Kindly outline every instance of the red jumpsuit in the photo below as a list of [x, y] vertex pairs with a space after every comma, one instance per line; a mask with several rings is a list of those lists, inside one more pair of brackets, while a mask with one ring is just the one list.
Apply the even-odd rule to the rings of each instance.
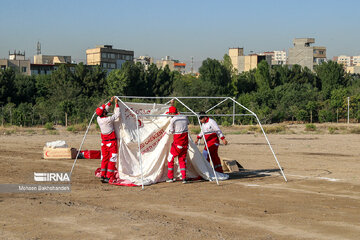
[[178, 157], [179, 165], [183, 181], [186, 179], [186, 158], [188, 147], [188, 126], [189, 122], [186, 116], [179, 115], [175, 115], [170, 121], [169, 131], [173, 136], [173, 141], [170, 152], [168, 158], [168, 178], [173, 180], [174, 176], [174, 161], [175, 157]]
[[[209, 153], [207, 150], [206, 145], [203, 151], [203, 155], [205, 159], [209, 162], [210, 162], [209, 154], [210, 152], [211, 159], [213, 163], [215, 171], [220, 172], [222, 173], [223, 171], [220, 159], [218, 155], [218, 150], [220, 142], [219, 143], [219, 138], [224, 139], [225, 137], [215, 121], [213, 119], [209, 118], [208, 117], [207, 122], [203, 123], [201, 127], [205, 137], [209, 150]], [[202, 138], [202, 133], [201, 133], [197, 136], [198, 140]]]
[[[120, 116], [120, 112], [118, 104], [117, 104], [113, 115], [111, 116], [97, 117], [97, 121], [101, 131], [101, 136], [102, 140], [101, 147], [101, 177], [106, 177], [110, 179], [114, 176], [114, 173], [116, 169], [116, 165], [118, 154], [117, 142], [116, 135], [114, 129], [114, 121]], [[107, 109], [111, 105], [110, 101], [107, 105], [108, 106], [102, 105], [102, 109]]]

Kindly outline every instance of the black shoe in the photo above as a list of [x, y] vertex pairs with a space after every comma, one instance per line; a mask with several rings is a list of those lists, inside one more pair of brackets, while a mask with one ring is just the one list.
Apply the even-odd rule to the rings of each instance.
[[102, 183], [109, 183], [110, 178], [109, 180], [109, 178], [104, 178], [102, 181]]
[[102, 183], [105, 179], [105, 177], [101, 176], [101, 179], [100, 179]]

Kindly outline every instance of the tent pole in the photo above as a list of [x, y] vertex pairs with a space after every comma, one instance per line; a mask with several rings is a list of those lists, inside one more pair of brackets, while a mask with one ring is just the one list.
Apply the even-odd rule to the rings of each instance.
[[265, 138], [272, 153], [276, 161], [278, 166], [285, 181], [287, 182], [287, 179], [277, 158], [274, 152], [270, 143], [264, 130], [261, 123], [260, 122], [257, 115], [254, 116], [256, 117], [258, 124], [259, 124]]
[[70, 172], [70, 180], [72, 175], [73, 170], [78, 158], [79, 154], [81, 150], [86, 137], [89, 130], [94, 117], [96, 115], [95, 111], [94, 114], [93, 114], [88, 126], [88, 127], [84, 135], [83, 139], [79, 148], [75, 159]]
[[[234, 127], [235, 123], [235, 105], [236, 107], [235, 102], [233, 102], [233, 122], [232, 124]], [[234, 99], [234, 98], [233, 97], [233, 99]]]
[[211, 108], [204, 112], [207, 113], [215, 108], [220, 105], [224, 102], [228, 100], [228, 98], [225, 99]]
[[276, 160], [278, 166], [285, 181], [287, 182], [287, 179], [277, 158], [275, 152], [273, 150], [271, 145], [263, 128], [261, 123], [256, 114], [244, 106], [233, 99], [230, 99], [234, 102], [246, 110], [253, 114], [253, 115], [256, 119], [259, 125], [266, 140], [271, 151], [273, 155], [275, 160]]
[[181, 101], [177, 98], [174, 98], [178, 101], [189, 110], [194, 114], [196, 115], [198, 120], [201, 132], [203, 136], [204, 141], [206, 148], [208, 151], [210, 162], [213, 170], [217, 185], [219, 185], [218, 179], [216, 174], [213, 162], [211, 157], [210, 152], [208, 148], [207, 142], [205, 138], [205, 136], [203, 132], [201, 127], [201, 123], [198, 115], [191, 109]]

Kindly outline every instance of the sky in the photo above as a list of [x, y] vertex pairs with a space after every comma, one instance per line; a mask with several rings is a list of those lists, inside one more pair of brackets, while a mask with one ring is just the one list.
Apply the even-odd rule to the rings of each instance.
[[24, 51], [31, 61], [36, 53], [36, 43], [41, 42], [41, 53], [45, 55], [61, 55], [70, 56], [77, 62], [86, 62], [86, 49], [93, 48], [97, 45], [113, 45], [113, 48], [130, 50], [134, 51], [135, 57], [146, 55], [159, 59], [169, 56], [185, 62], [189, 68], [193, 57], [195, 68], [199, 67], [205, 58], [222, 59], [231, 47], [244, 47], [244, 53], [280, 50], [288, 51], [294, 38], [308, 37], [315, 38], [315, 46], [326, 46], [328, 59], [338, 55], [360, 55], [360, 0], [301, 0], [258, 0], [254, 1], [232, 0], [104, 0], [64, 0], [58, 1], [46, 0], [0, 0], [0, 58], [8, 58], [8, 51]]

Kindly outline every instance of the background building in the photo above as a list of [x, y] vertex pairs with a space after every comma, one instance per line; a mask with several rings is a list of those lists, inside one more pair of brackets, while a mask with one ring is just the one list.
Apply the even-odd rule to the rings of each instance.
[[87, 65], [99, 65], [104, 69], [108, 71], [110, 71], [114, 69], [120, 69], [123, 63], [127, 61], [133, 61], [134, 55], [134, 51], [125, 50], [119, 49], [114, 49], [113, 50], [112, 45], [99, 45], [101, 46], [96, 46], [96, 48], [86, 50], [86, 59]]
[[49, 55], [44, 55], [40, 54], [34, 56], [34, 64], [48, 64], [65, 63], [71, 63], [71, 56], [67, 56]]
[[231, 60], [233, 66], [239, 73], [249, 71], [256, 68], [258, 64], [259, 63], [264, 60], [268, 62], [269, 66], [271, 66], [272, 56], [271, 54], [266, 55], [264, 54], [252, 54], [245, 56], [243, 54], [243, 48], [230, 48], [229, 51], [229, 56]]
[[134, 63], [138, 63], [138, 62], [144, 65], [146, 70], [147, 70], [150, 65], [153, 64], [153, 58], [152, 58], [148, 56], [141, 56], [138, 58], [134, 58]]
[[182, 74], [185, 74], [186, 63], [181, 62], [178, 60], [171, 59], [170, 56], [166, 56], [165, 59], [158, 60], [156, 63], [156, 66], [159, 68], [163, 68], [167, 65], [168, 65], [170, 70], [173, 71], [178, 71]]
[[6, 70], [4, 69], [8, 68], [12, 68], [15, 70], [14, 71], [27, 75], [31, 75], [30, 66], [30, 60], [25, 58], [25, 52], [21, 53], [20, 51], [16, 52], [16, 50], [12, 53], [11, 54], [9, 50], [9, 55], [8, 59], [0, 59], [0, 69]]
[[232, 64], [235, 70], [239, 71], [239, 56], [244, 56], [243, 51], [244, 51], [243, 48], [229, 48], [229, 56], [231, 60]]
[[297, 64], [302, 66], [303, 67], [307, 67], [312, 70], [313, 70], [314, 65], [320, 64], [325, 61], [326, 61], [326, 47], [321, 47], [311, 46], [311, 44], [315, 43], [315, 39], [313, 38], [295, 38], [293, 41], [294, 47], [289, 49], [289, 53], [288, 64], [291, 66]]
[[272, 58], [272, 65], [282, 65], [287, 64], [287, 55], [286, 51], [282, 50], [284, 51], [273, 51], [274, 54]]
[[353, 56], [339, 55], [341, 56], [337, 56], [333, 57], [333, 61], [338, 62], [336, 63], [341, 64], [343, 65], [346, 72], [353, 74], [360, 74], [360, 56]]

